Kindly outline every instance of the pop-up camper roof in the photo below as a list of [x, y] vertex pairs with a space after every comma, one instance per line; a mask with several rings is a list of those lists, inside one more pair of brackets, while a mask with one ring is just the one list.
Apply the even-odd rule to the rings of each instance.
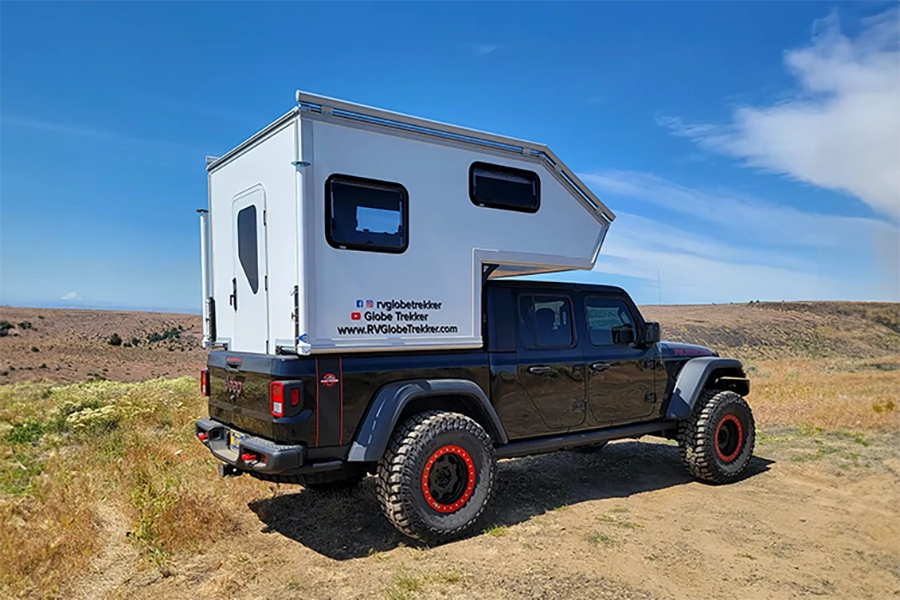
[[221, 158], [209, 161], [209, 240], [205, 266], [205, 332], [212, 343], [237, 351], [268, 353], [311, 353], [385, 350], [473, 348], [482, 346], [481, 289], [486, 278], [592, 268], [614, 214], [544, 145], [299, 92], [295, 108]]

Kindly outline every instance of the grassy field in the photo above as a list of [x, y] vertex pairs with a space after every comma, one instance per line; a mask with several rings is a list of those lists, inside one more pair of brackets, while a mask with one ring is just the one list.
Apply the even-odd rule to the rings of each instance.
[[[232, 594], [260, 575], [257, 559], [248, 559], [258, 575], [238, 575], [228, 566], [238, 560], [228, 540], [250, 536], [261, 521], [278, 531], [285, 520], [298, 519], [290, 502], [313, 502], [283, 495], [284, 489], [245, 477], [226, 481], [215, 476], [215, 462], [193, 436], [193, 420], [207, 413], [195, 378], [160, 379], [129, 383], [99, 381], [65, 384], [29, 381], [0, 386], [0, 598], [129, 597], [135, 590], [121, 585], [101, 592], [105, 581], [183, 581], [199, 561], [218, 574], [205, 584], [202, 598]], [[840, 356], [836, 352], [786, 351], [771, 359], [772, 352], [743, 352], [752, 382], [750, 399], [761, 432], [757, 455], [780, 444], [794, 449], [785, 457], [800, 466], [825, 457], [844, 469], [868, 464], [866, 449], [872, 442], [900, 431], [900, 359], [893, 353], [894, 338], [891, 323], [865, 339], [877, 339], [874, 347]], [[474, 566], [468, 572], [456, 567], [426, 572], [405, 559], [379, 558], [379, 539], [394, 539], [380, 524], [373, 504], [363, 518], [371, 519], [378, 534], [371, 541], [370, 556], [331, 546], [332, 540], [306, 539], [315, 530], [315, 522], [301, 534], [288, 527], [284, 537], [299, 536], [339, 573], [338, 560], [354, 557], [372, 570], [378, 588], [350, 588], [327, 597], [372, 597], [374, 594], [391, 600], [432, 597], [436, 589], [488, 589], [475, 584]], [[509, 516], [521, 508], [512, 504], [479, 536], [486, 549], [516, 539], [528, 557], [527, 525]], [[596, 516], [597, 528], [577, 536], [577, 543], [599, 552], [620, 544], [629, 520], [619, 514]], [[326, 524], [358, 509], [341, 500], [317, 500], [315, 507]], [[289, 597], [303, 589], [300, 576], [280, 577], [276, 597]], [[565, 508], [569, 500], [547, 503], [534, 515], [556, 513]], [[562, 455], [576, 474], [589, 467]], [[390, 560], [391, 568], [381, 574], [378, 561]], [[509, 463], [507, 474], [532, 458]], [[319, 574], [328, 585], [337, 585], [333, 575]], [[399, 552], [399, 540], [382, 551]], [[581, 498], [582, 492], [573, 490], [571, 498]], [[614, 469], [616, 463], [603, 463], [605, 469]], [[517, 497], [515, 484], [507, 497]]]
[[[78, 384], [24, 383], [0, 387], [0, 435], [5, 439], [0, 476], [0, 535], [2, 588], [11, 596], [62, 598], [66, 588], [102, 550], [98, 537], [111, 520], [124, 517], [127, 538], [146, 568], [155, 568], [165, 575], [180, 558], [196, 553], [240, 526], [233, 516], [246, 510], [247, 499], [271, 494], [267, 485], [244, 477], [226, 482], [214, 476], [215, 463], [193, 436], [193, 421], [206, 410], [193, 378], [136, 383], [96, 382]], [[752, 402], [760, 428], [796, 427], [851, 437], [869, 431], [896, 431], [900, 425], [896, 391], [900, 390], [900, 370], [882, 370], [867, 361], [835, 361], [787, 360], [755, 364]], [[489, 535], [502, 535], [502, 530], [489, 530]]]

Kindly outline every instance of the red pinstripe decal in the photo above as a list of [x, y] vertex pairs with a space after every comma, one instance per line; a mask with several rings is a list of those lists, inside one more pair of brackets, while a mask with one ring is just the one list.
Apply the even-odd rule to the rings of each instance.
[[339, 357], [339, 371], [340, 399], [340, 420], [339, 441], [339, 445], [342, 445], [343, 427], [343, 410], [344, 404], [343, 383], [342, 358]]
[[316, 390], [316, 446], [319, 447], [319, 421], [320, 417], [319, 394], [319, 360], [320, 359], [316, 358], [316, 378], [315, 382]]

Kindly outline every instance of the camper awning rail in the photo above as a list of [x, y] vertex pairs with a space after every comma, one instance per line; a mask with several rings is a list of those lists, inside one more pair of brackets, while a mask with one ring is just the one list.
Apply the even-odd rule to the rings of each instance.
[[331, 98], [297, 91], [296, 98], [300, 110], [413, 133], [421, 134], [471, 145], [485, 147], [518, 155], [532, 156], [544, 161], [589, 208], [608, 222], [615, 220], [614, 213], [569, 169], [556, 156], [546, 145], [466, 128]]

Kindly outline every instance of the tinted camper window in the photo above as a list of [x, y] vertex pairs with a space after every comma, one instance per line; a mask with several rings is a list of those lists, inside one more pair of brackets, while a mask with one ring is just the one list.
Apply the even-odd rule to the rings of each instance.
[[253, 293], [256, 294], [259, 286], [258, 267], [257, 234], [257, 215], [256, 206], [252, 205], [239, 211], [237, 217], [238, 250], [238, 254], [241, 265]]
[[471, 201], [479, 206], [534, 213], [540, 208], [540, 180], [538, 175], [533, 172], [479, 162], [471, 164], [469, 180], [469, 193]]
[[408, 195], [406, 189], [398, 184], [333, 174], [325, 183], [326, 207], [326, 236], [330, 245], [335, 248], [400, 253], [404, 252], [408, 245]]

